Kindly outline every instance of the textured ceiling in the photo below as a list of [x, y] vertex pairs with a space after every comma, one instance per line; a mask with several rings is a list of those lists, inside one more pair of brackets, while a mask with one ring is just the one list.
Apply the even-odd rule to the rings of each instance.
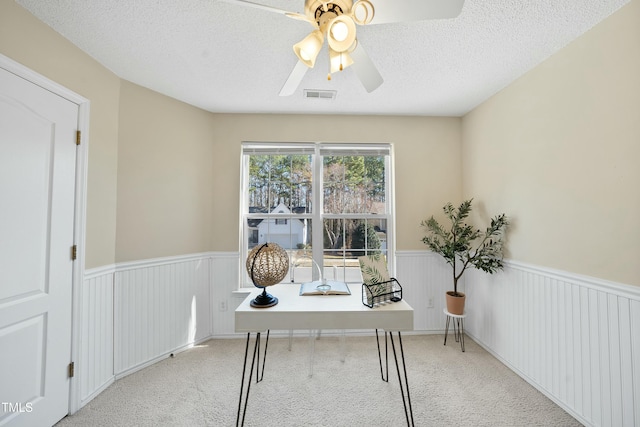
[[[288, 97], [279, 97], [278, 93], [297, 61], [291, 47], [309, 33], [310, 25], [275, 13], [216, 0], [14, 0], [121, 78], [212, 112], [322, 113], [457, 116], [463, 115], [604, 19], [630, 0], [466, 0], [461, 14], [455, 19], [361, 26], [357, 30], [358, 38], [384, 78], [384, 84], [371, 93], [367, 93], [350, 67], [327, 81], [328, 61], [326, 47], [295, 93]], [[282, 9], [303, 13], [304, 0], [251, 0]], [[303, 89], [337, 90], [335, 100], [304, 99]]]

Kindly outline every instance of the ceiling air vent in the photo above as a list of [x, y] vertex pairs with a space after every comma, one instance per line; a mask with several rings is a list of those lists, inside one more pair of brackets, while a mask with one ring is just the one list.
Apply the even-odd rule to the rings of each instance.
[[304, 98], [311, 99], [321, 99], [332, 100], [336, 98], [337, 91], [333, 90], [316, 90], [304, 89]]

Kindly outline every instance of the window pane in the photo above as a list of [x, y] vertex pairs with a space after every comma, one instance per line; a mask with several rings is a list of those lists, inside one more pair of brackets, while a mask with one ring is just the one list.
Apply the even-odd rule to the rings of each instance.
[[377, 157], [369, 156], [324, 156], [323, 161], [323, 195], [324, 213], [386, 213], [385, 198], [385, 159], [382, 155]]
[[[361, 283], [362, 281], [358, 259], [348, 252], [342, 251], [334, 251], [328, 250], [324, 252], [323, 258], [325, 277], [330, 280], [341, 281], [355, 283]], [[352, 293], [360, 291], [352, 286], [351, 289]]]
[[255, 178], [249, 181], [249, 206], [257, 209], [262, 207], [265, 211], [269, 207], [268, 186], [268, 181]]
[[309, 181], [307, 182], [303, 182], [296, 184], [292, 184], [291, 195], [292, 211], [299, 214], [302, 213], [312, 213], [312, 191], [311, 182]]
[[329, 269], [327, 278], [337, 277], [337, 280], [361, 282], [361, 279], [357, 257], [379, 253], [386, 256], [387, 252], [387, 219], [365, 219], [337, 218], [337, 219], [324, 219], [324, 266]]
[[307, 155], [298, 155], [290, 157], [291, 161], [290, 176], [291, 182], [294, 183], [311, 182], [312, 178], [311, 161], [311, 157]]
[[342, 161], [342, 157], [334, 156], [327, 156], [323, 158], [323, 208], [325, 213], [343, 213], [344, 181], [345, 169]]
[[381, 252], [385, 256], [387, 252], [387, 219], [368, 219], [368, 226], [372, 227], [375, 232], [375, 236], [377, 237], [377, 241], [367, 241], [367, 245], [368, 253], [369, 255], [369, 251], [373, 251], [373, 253]]
[[[247, 245], [248, 251], [258, 245], [269, 242], [278, 244], [288, 253], [290, 262], [290, 271], [280, 283], [289, 283], [295, 280], [298, 284], [307, 281], [311, 281], [312, 267], [316, 269], [311, 262], [311, 229], [312, 219], [288, 216], [284, 218], [264, 217], [260, 218], [252, 218], [247, 220], [245, 234], [247, 238]], [[299, 259], [303, 260], [296, 266], [295, 264]], [[247, 273], [247, 281], [251, 283]], [[282, 221], [286, 221], [285, 225]]]
[[357, 256], [363, 256], [380, 252], [381, 242], [379, 237], [373, 225], [365, 220], [354, 221], [353, 227], [351, 231], [349, 240], [351, 253]]
[[272, 180], [269, 185], [269, 202], [271, 207], [275, 207], [282, 203], [285, 207], [290, 207], [291, 194], [290, 193], [290, 187], [287, 183], [282, 181]]
[[311, 156], [307, 155], [249, 155], [249, 175], [248, 179], [249, 207], [269, 208], [272, 210], [282, 203], [291, 211], [295, 208], [303, 207], [305, 212], [310, 212], [312, 179], [311, 174]]
[[342, 249], [344, 246], [344, 240], [345, 228], [344, 219], [339, 218], [335, 219], [323, 219], [323, 248], [333, 250]]
[[387, 250], [387, 219], [353, 219], [333, 218], [331, 219], [324, 219], [323, 224], [324, 243], [323, 248], [331, 251], [343, 250], [359, 256], [371, 253], [375, 253]]
[[291, 251], [290, 266], [290, 283], [301, 283], [313, 281], [314, 270], [317, 273], [320, 267], [312, 259], [311, 247], [306, 247]]

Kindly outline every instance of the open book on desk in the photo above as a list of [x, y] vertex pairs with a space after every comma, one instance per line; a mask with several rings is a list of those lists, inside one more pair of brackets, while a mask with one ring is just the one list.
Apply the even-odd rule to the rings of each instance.
[[[348, 286], [345, 282], [341, 282], [329, 280], [325, 281], [330, 288], [326, 293], [327, 295], [349, 295], [351, 294], [350, 290]], [[324, 292], [316, 288], [323, 283], [318, 280], [310, 282], [302, 283], [300, 287], [300, 296], [317, 295], [324, 295]]]

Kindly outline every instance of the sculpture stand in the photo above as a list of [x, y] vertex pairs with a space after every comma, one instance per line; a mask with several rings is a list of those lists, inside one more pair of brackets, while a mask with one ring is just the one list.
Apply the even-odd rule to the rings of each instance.
[[258, 295], [255, 299], [251, 300], [250, 305], [257, 308], [266, 308], [274, 306], [278, 303], [278, 299], [271, 295], [266, 292], [266, 287], [264, 287], [262, 293]]

